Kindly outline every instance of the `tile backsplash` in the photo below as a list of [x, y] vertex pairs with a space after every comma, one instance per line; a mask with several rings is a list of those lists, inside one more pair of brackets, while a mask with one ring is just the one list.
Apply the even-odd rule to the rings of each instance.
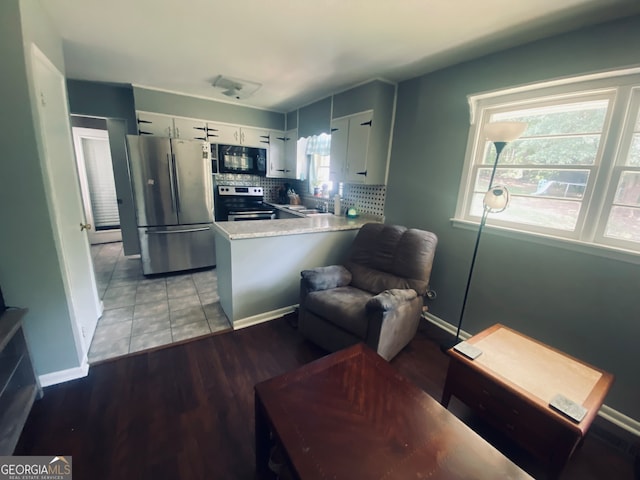
[[[333, 211], [333, 196], [327, 199], [320, 197], [315, 197], [308, 192], [307, 181], [273, 178], [242, 174], [218, 174], [213, 177], [216, 185], [260, 186], [264, 189], [265, 202], [277, 202], [278, 190], [287, 184], [301, 195], [304, 205], [313, 206], [328, 201], [330, 211]], [[384, 207], [386, 195], [386, 185], [381, 185], [344, 184], [342, 198], [343, 211], [349, 208], [355, 208], [359, 213], [372, 215], [380, 217], [384, 216]]]

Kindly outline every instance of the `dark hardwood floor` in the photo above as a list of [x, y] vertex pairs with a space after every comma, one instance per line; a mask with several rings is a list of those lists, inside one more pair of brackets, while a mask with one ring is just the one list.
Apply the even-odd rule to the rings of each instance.
[[[74, 479], [218, 479], [231, 480], [250, 479], [254, 477], [253, 388], [256, 383], [288, 371], [322, 356], [326, 353], [305, 341], [289, 323], [290, 316], [256, 326], [93, 366], [86, 378], [46, 388], [44, 398], [34, 405], [16, 450], [15, 455], [73, 455]], [[390, 364], [439, 401], [449, 361], [437, 344], [446, 340], [446, 334], [424, 321], [415, 339]], [[595, 436], [589, 434], [581, 449], [577, 451], [561, 478], [566, 479], [634, 479], [632, 460]], [[538, 479], [543, 469], [526, 454], [473, 418], [462, 404], [453, 400], [449, 409]]]

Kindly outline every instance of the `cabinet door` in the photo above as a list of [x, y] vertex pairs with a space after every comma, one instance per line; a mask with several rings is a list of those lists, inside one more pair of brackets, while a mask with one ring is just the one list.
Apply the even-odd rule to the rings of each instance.
[[164, 137], [173, 137], [173, 120], [171, 117], [162, 115], [142, 112], [138, 112], [137, 115], [138, 131], [139, 135], [148, 135]]
[[263, 148], [268, 149], [270, 141], [270, 132], [266, 130], [261, 129], [245, 128], [244, 127], [240, 129], [240, 137], [241, 145], [245, 146]]
[[186, 118], [174, 118], [174, 129], [175, 137], [186, 140], [195, 140], [206, 141], [206, 126], [205, 122]]
[[270, 136], [267, 177], [276, 178], [283, 178], [287, 176], [285, 161], [285, 133], [280, 131], [271, 131]]
[[215, 123], [207, 122], [206, 127], [206, 134], [205, 136], [207, 140], [206, 141], [210, 143], [224, 143], [220, 141], [220, 137], [222, 133], [222, 126]]
[[286, 131], [284, 137], [284, 166], [286, 177], [294, 179], [304, 179], [305, 177], [303, 169], [304, 162], [304, 158], [300, 159], [300, 164], [298, 159], [297, 136], [297, 129]]
[[345, 181], [348, 183], [366, 183], [367, 171], [367, 163], [370, 132], [372, 124], [372, 112], [368, 112], [363, 114], [355, 115], [349, 118], [348, 146], [347, 147], [347, 163]]
[[232, 125], [213, 123], [207, 123], [207, 133], [209, 138], [209, 142], [228, 145], [240, 145], [241, 141], [240, 128]]
[[347, 157], [349, 122], [349, 118], [343, 118], [332, 120], [331, 125], [330, 167], [330, 178], [332, 182], [340, 182], [345, 181], [345, 169]]

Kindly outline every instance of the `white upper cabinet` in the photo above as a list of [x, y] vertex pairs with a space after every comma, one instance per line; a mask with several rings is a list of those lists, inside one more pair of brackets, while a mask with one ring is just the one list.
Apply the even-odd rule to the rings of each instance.
[[331, 123], [331, 144], [330, 177], [332, 181], [337, 182], [373, 184], [384, 184], [386, 171], [386, 155], [372, 155], [372, 146], [374, 139], [372, 132], [374, 111], [368, 111], [357, 114], [335, 119]]
[[207, 132], [209, 140], [212, 143], [235, 145], [264, 148], [269, 148], [270, 135], [269, 130], [243, 127], [233, 125], [213, 123], [207, 123]]
[[297, 128], [286, 132], [278, 131], [270, 131], [270, 138], [267, 177], [280, 178], [301, 179], [305, 178], [304, 163], [304, 157], [299, 158], [297, 144]]
[[173, 137], [173, 118], [168, 116], [143, 112], [137, 112], [137, 119], [139, 135], [150, 135], [166, 137]]
[[182, 139], [207, 141], [206, 131], [207, 127], [206, 122], [187, 118], [173, 118], [174, 126], [174, 134], [175, 138], [180, 138]]
[[367, 178], [370, 173], [367, 169], [370, 167], [368, 153], [370, 147], [370, 143], [373, 112], [369, 112], [356, 115], [349, 118], [348, 136], [345, 175], [345, 182], [350, 183], [364, 183], [371, 184], [373, 179]]
[[331, 134], [330, 157], [330, 179], [334, 182], [344, 182], [347, 158], [349, 122], [348, 117], [331, 120]]
[[286, 141], [285, 132], [279, 131], [270, 131], [270, 137], [267, 176], [274, 178], [286, 178], [287, 176], [285, 161], [285, 149]]
[[270, 144], [270, 131], [262, 129], [240, 127], [240, 145], [254, 147], [264, 148], [268, 149]]

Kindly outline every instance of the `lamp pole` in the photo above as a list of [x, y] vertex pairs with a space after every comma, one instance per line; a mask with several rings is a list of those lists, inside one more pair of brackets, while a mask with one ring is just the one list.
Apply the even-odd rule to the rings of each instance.
[[[497, 188], [492, 189], [499, 159], [501, 154], [507, 143], [520, 137], [528, 125], [522, 122], [493, 122], [485, 125], [484, 133], [489, 141], [492, 141], [496, 150], [496, 155], [489, 181], [488, 190], [483, 201], [483, 211], [475, 242], [465, 289], [462, 305], [457, 327], [455, 340], [453, 345], [444, 346], [443, 351], [459, 343], [460, 339], [460, 334], [474, 270], [480, 239], [489, 213], [493, 211], [503, 211], [507, 204], [509, 199], [508, 190], [504, 187]], [[496, 203], [488, 201], [488, 195], [493, 195], [497, 198], [505, 195], [501, 199], [500, 210], [492, 210]]]
[[[483, 211], [475, 242], [470, 268], [468, 276], [461, 310], [456, 333], [456, 343], [458, 343], [460, 339], [459, 337], [465, 310], [473, 274], [479, 244], [482, 232], [490, 209], [485, 205], [483, 205]], [[489, 182], [489, 190], [491, 189], [500, 155], [506, 144], [506, 142], [494, 142], [495, 147], [497, 152]]]

